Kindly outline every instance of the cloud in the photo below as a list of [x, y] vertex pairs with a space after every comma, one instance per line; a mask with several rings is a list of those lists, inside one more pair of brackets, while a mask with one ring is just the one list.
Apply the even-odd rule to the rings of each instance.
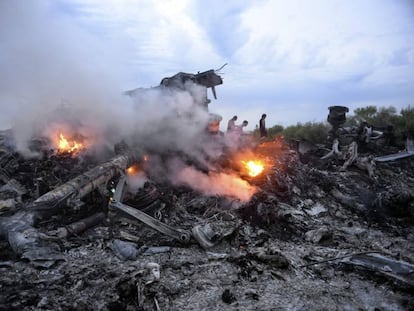
[[[157, 85], [163, 77], [172, 75], [180, 71], [195, 72], [219, 67], [226, 62], [230, 64], [223, 69], [224, 85], [217, 88], [219, 100], [210, 103], [210, 109], [222, 115], [225, 121], [237, 113], [250, 121], [247, 129], [253, 129], [257, 118], [264, 112], [268, 113], [268, 124], [282, 120], [286, 125], [309, 120], [324, 120], [328, 106], [333, 104], [354, 105], [368, 102], [375, 105], [394, 105], [399, 108], [408, 103], [414, 96], [410, 86], [414, 81], [413, 71], [414, 53], [414, 9], [411, 1], [314, 1], [256, 1], [252, 3], [236, 1], [174, 1], [162, 2], [136, 1], [61, 0], [43, 2], [59, 20], [66, 20], [68, 25], [75, 25], [90, 37], [86, 40], [65, 36], [65, 40], [76, 42], [79, 50], [85, 41], [100, 41], [107, 42], [97, 55], [102, 53], [113, 54], [109, 58], [118, 62], [115, 67], [122, 77], [116, 80], [122, 90]], [[101, 58], [90, 57], [98, 68]], [[27, 46], [38, 44], [30, 40]]]
[[191, 17], [187, 12], [192, 1], [131, 1], [125, 0], [113, 1], [83, 0], [78, 0], [71, 4], [76, 7], [80, 19], [87, 28], [105, 25], [110, 25], [104, 27], [107, 36], [121, 36], [130, 43], [126, 46], [130, 52], [129, 64], [131, 72], [126, 89], [138, 86], [155, 86], [164, 76], [170, 76], [180, 71], [196, 73], [198, 71], [203, 71], [211, 68], [212, 64], [219, 66], [225, 62], [216, 52], [208, 39], [204, 30]]
[[[238, 50], [228, 68], [228, 74], [232, 90], [226, 104], [240, 110], [247, 108], [250, 112], [259, 110], [269, 112], [269, 123], [278, 121], [272, 115], [282, 116], [286, 123], [303, 122], [307, 120], [323, 120], [328, 106], [335, 104], [353, 105], [368, 101], [372, 104], [383, 104], [387, 102], [398, 107], [405, 105], [414, 94], [410, 86], [414, 81], [411, 51], [414, 47], [414, 15], [412, 4], [408, 1], [392, 2], [360, 1], [314, 1], [310, 2], [296, 1], [262, 1], [253, 7], [246, 8], [241, 14], [241, 26], [248, 35], [248, 39]], [[390, 65], [395, 65], [396, 61], [400, 64], [397, 70], [389, 69]], [[237, 105], [232, 103], [238, 95]], [[296, 109], [296, 113], [288, 112]]]

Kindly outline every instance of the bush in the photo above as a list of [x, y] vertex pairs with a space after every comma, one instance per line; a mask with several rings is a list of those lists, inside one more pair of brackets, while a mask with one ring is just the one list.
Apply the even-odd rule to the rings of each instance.
[[394, 129], [394, 134], [399, 138], [403, 138], [407, 132], [414, 132], [414, 109], [410, 106], [404, 109], [402, 109], [398, 115], [396, 108], [392, 106], [386, 107], [382, 107], [378, 109], [376, 106], [368, 106], [364, 108], [358, 108], [354, 110], [354, 115], [347, 117], [346, 126], [357, 126], [359, 122], [364, 120], [375, 127], [383, 128], [387, 126], [392, 126]]
[[[284, 128], [282, 125], [274, 125], [274, 126], [267, 129], [268, 133], [268, 138], [270, 139], [274, 139], [275, 137], [283, 132]], [[256, 128], [253, 132], [253, 136], [258, 138], [259, 136], [260, 138], [260, 132], [257, 126]]]
[[330, 125], [321, 122], [317, 123], [308, 122], [304, 124], [299, 123], [296, 125], [286, 127], [282, 133], [286, 139], [304, 139], [313, 143], [325, 143], [328, 135], [328, 131], [330, 130]]
[[[414, 133], [414, 108], [410, 106], [401, 110], [398, 115], [396, 108], [392, 106], [378, 108], [372, 105], [362, 108], [358, 108], [354, 110], [354, 115], [347, 116], [347, 120], [344, 126], [358, 126], [361, 121], [365, 121], [376, 127], [383, 128], [392, 127], [394, 130], [394, 134], [397, 139], [405, 139], [405, 135], [409, 132]], [[268, 135], [271, 140], [277, 135], [282, 134], [287, 140], [292, 139], [304, 139], [316, 144], [322, 144], [326, 142], [329, 130], [331, 130], [331, 126], [326, 122], [308, 122], [304, 124], [300, 123], [285, 128], [280, 125], [276, 125], [268, 129]], [[254, 136], [259, 137], [259, 131], [257, 128], [254, 132]]]

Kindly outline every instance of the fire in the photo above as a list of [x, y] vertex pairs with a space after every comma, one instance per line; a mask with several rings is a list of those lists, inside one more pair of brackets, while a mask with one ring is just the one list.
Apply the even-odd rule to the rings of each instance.
[[262, 173], [264, 169], [264, 164], [259, 160], [251, 160], [249, 161], [241, 161], [244, 165], [247, 170], [248, 175], [252, 177], [255, 177]]
[[127, 174], [130, 175], [135, 175], [140, 172], [138, 165], [134, 164], [135, 165], [132, 165], [126, 169]]
[[69, 141], [61, 132], [59, 135], [58, 150], [58, 152], [63, 153], [74, 153], [84, 149], [84, 145], [82, 143], [78, 142], [75, 140]]
[[199, 171], [193, 167], [188, 166], [181, 169], [176, 172], [173, 181], [175, 184], [182, 185], [182, 184], [187, 185], [196, 190], [208, 195], [219, 195], [235, 197], [244, 202], [248, 202], [251, 198], [258, 190], [255, 186], [250, 185], [250, 183], [235, 174], [222, 173], [218, 172], [211, 172], [207, 174]]

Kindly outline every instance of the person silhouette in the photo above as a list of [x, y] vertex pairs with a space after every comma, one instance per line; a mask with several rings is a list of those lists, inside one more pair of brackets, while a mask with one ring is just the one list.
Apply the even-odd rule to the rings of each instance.
[[261, 118], [259, 122], [260, 137], [262, 138], [263, 137], [267, 137], [268, 135], [265, 123], [266, 116], [267, 116], [266, 114], [262, 114]]

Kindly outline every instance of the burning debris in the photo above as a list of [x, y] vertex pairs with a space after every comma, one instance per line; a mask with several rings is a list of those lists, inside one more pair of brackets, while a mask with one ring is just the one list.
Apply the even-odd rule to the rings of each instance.
[[[175, 103], [166, 117], [171, 123], [161, 125], [160, 132], [144, 130], [145, 140], [128, 135], [111, 148], [99, 147], [101, 133], [76, 129], [71, 121], [39, 131], [44, 134], [30, 140], [37, 157], [28, 158], [17, 152], [13, 130], [0, 132], [0, 249], [1, 289], [0, 309], [16, 310], [31, 309], [166, 310], [225, 309], [231, 306], [240, 309], [324, 309], [327, 305], [342, 309], [374, 308], [404, 310], [413, 304], [412, 281], [414, 254], [412, 225], [414, 221], [414, 163], [412, 157], [401, 158], [398, 162], [378, 162], [374, 169], [375, 154], [358, 153], [358, 143], [349, 144], [352, 148], [342, 148], [341, 126], [345, 109], [333, 118], [334, 137], [332, 150], [312, 148], [294, 150], [282, 139], [270, 141], [240, 140], [235, 149], [217, 129], [220, 118], [208, 112], [207, 87], [214, 89], [223, 82], [215, 70], [194, 74], [182, 73], [163, 79], [159, 87], [147, 90], [137, 89], [126, 93], [133, 100], [147, 98], [148, 92], [162, 92], [172, 98], [192, 98], [186, 109]], [[181, 123], [198, 129], [185, 137], [191, 144], [191, 149], [181, 145], [180, 138], [169, 142], [170, 135], [184, 134]]]
[[85, 149], [84, 143], [78, 142], [74, 139], [68, 140], [61, 132], [59, 135], [59, 140], [58, 147], [57, 149], [58, 153], [71, 153], [73, 154], [82, 150]]

